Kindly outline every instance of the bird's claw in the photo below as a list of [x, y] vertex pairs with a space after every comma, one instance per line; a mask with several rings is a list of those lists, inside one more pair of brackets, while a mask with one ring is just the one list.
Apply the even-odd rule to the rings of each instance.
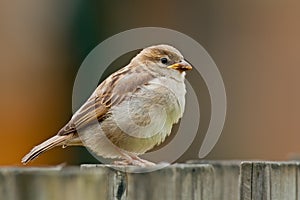
[[157, 165], [156, 164], [152, 162], [142, 159], [138, 157], [135, 157], [135, 158], [120, 160], [114, 161], [114, 164], [117, 165], [127, 166], [130, 165], [142, 167], [153, 166]]

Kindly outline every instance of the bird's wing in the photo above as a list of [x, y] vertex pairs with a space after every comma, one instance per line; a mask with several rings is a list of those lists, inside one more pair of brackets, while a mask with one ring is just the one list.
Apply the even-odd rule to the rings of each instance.
[[71, 120], [58, 132], [58, 135], [64, 135], [76, 133], [76, 129], [82, 128], [88, 125], [93, 122], [101, 121], [105, 115], [108, 111], [110, 107], [119, 104], [127, 96], [133, 93], [141, 86], [147, 83], [155, 77], [149, 72], [142, 69], [142, 67], [136, 67], [133, 69], [129, 67], [126, 67], [119, 70], [111, 75], [99, 85], [95, 91], [91, 96], [73, 116]]

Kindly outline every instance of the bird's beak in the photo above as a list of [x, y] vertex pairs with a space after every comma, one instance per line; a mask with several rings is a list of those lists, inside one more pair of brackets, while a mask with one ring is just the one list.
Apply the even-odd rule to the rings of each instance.
[[168, 68], [177, 70], [181, 72], [183, 71], [187, 71], [192, 69], [191, 63], [190, 65], [187, 61], [184, 60], [178, 63], [176, 63], [167, 67]]

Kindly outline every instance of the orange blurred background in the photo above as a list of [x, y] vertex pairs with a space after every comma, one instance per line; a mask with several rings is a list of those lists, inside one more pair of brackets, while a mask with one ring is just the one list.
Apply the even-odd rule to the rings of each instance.
[[[72, 89], [77, 70], [85, 57], [98, 43], [115, 34], [132, 28], [150, 26], [170, 28], [186, 34], [198, 41], [209, 53], [219, 68], [224, 80], [228, 101], [227, 121], [219, 141], [207, 159], [252, 159], [285, 160], [300, 154], [300, 125], [299, 121], [300, 109], [299, 75], [300, 71], [300, 2], [295, 0], [279, 1], [260, 0], [248, 1], [190, 1], [157, 1], [129, 3], [124, 1], [115, 1], [104, 3], [80, 0], [74, 1], [40, 1], [36, 0], [22, 1], [9, 1], [1, 0], [0, 5], [0, 85], [1, 92], [0, 105], [0, 146], [1, 150], [0, 165], [20, 165], [21, 158], [35, 145], [56, 133], [72, 116]], [[65, 149], [57, 148], [43, 155], [33, 162], [34, 165], [42, 164], [47, 165], [64, 163], [73, 164], [96, 162], [83, 147], [71, 147]], [[179, 161], [196, 158], [204, 136], [199, 133], [198, 138]]]

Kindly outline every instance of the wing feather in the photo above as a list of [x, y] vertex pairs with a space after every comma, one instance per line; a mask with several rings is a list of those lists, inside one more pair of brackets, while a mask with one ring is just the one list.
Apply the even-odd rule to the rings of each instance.
[[71, 133], [75, 133], [80, 129], [87, 126], [92, 123], [97, 121], [99, 122], [104, 119], [107, 113], [111, 107], [116, 105], [135, 92], [140, 86], [147, 84], [150, 80], [154, 79], [154, 75], [149, 71], [144, 69], [140, 66], [133, 68], [129, 66], [126, 66], [111, 75], [99, 85], [91, 96], [73, 116], [71, 120], [58, 132], [58, 135], [67, 135]]

